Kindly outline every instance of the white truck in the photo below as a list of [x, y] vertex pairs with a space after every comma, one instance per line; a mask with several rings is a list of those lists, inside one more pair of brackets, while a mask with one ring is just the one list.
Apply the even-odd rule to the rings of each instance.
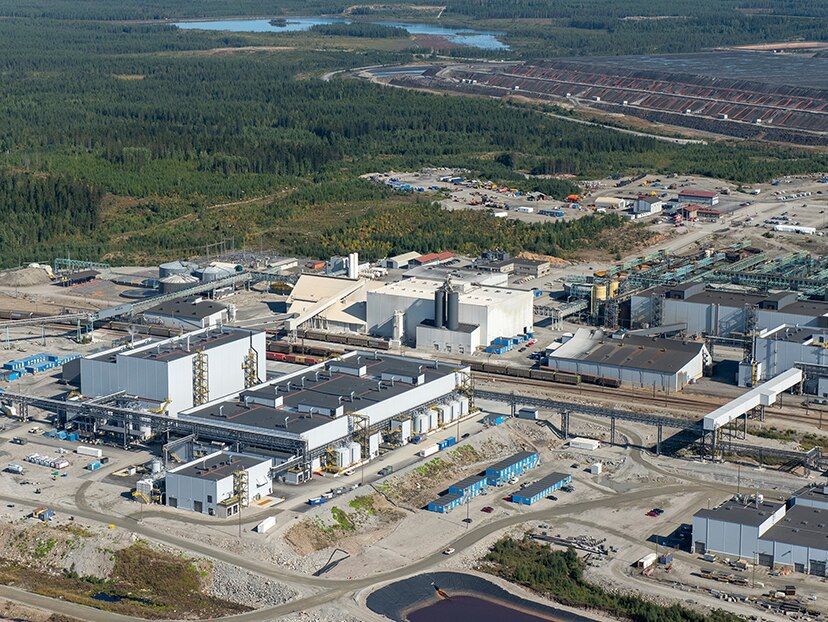
[[76, 452], [77, 454], [99, 458], [102, 458], [102, 448], [85, 445], [81, 445], [77, 447]]
[[431, 445], [422, 449], [422, 450], [418, 452], [418, 455], [422, 457], [427, 457], [436, 454], [439, 450], [439, 446], [435, 444], [436, 445]]

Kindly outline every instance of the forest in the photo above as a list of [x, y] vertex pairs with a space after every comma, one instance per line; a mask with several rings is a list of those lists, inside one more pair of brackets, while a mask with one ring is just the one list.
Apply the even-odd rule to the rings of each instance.
[[558, 602], [567, 605], [603, 611], [615, 617], [628, 619], [634, 622], [742, 622], [742, 618], [722, 610], [715, 610], [707, 614], [700, 613], [677, 604], [667, 606], [653, 603], [638, 596], [606, 591], [585, 581], [583, 574], [584, 565], [574, 550], [556, 551], [542, 544], [526, 540], [520, 541], [509, 538], [504, 538], [495, 543], [483, 560], [490, 565], [486, 569], [492, 573], [546, 595]]
[[[541, 108], [481, 98], [465, 98], [391, 89], [352, 79], [320, 80], [321, 75], [341, 69], [412, 60], [412, 50], [384, 48], [386, 38], [317, 36], [303, 47], [303, 33], [227, 33], [177, 29], [171, 25], [114, 21], [152, 9], [182, 13], [195, 10], [193, 1], [122, 4], [109, 0], [90, 0], [80, 3], [55, 0], [0, 1], [0, 25], [0, 172], [0, 204], [15, 206], [0, 213], [6, 242], [0, 247], [0, 265], [47, 259], [57, 249], [93, 259], [106, 255], [113, 263], [172, 257], [229, 235], [238, 243], [274, 244], [284, 253], [323, 254], [362, 241], [373, 255], [404, 247], [406, 237], [422, 233], [422, 251], [439, 248], [477, 248], [463, 215], [445, 213], [413, 198], [357, 180], [362, 173], [439, 166], [467, 168], [476, 175], [561, 198], [572, 192], [579, 179], [638, 172], [702, 174], [749, 183], [781, 175], [828, 170], [828, 155], [746, 142], [683, 146], [597, 127], [586, 127], [544, 114]], [[588, 234], [556, 225], [537, 233], [500, 223], [491, 227], [502, 239], [498, 246], [547, 253], [565, 252]], [[32, 188], [46, 182], [53, 191], [23, 192], [5, 180], [25, 177]], [[373, 239], [376, 224], [396, 211], [398, 231], [386, 227]], [[227, 3], [209, 0], [198, 5], [209, 11], [229, 10]], [[234, 5], [239, 10], [261, 10], [263, 5], [251, 0]], [[52, 214], [71, 215], [67, 225], [53, 223]], [[611, 228], [617, 225], [601, 219], [594, 226]], [[43, 196], [54, 197], [54, 204], [44, 205]], [[78, 21], [83, 15], [107, 19]]]
[[408, 31], [403, 28], [378, 24], [353, 22], [355, 23], [343, 23], [324, 24], [316, 24], [310, 30], [324, 35], [337, 36], [347, 36], [379, 39], [384, 38], [405, 38], [409, 36]]

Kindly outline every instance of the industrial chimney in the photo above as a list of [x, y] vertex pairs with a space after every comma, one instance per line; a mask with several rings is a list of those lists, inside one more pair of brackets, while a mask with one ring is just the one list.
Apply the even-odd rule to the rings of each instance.
[[437, 328], [443, 328], [444, 324], [446, 300], [446, 292], [444, 288], [440, 287], [435, 291], [434, 314], [434, 326]]

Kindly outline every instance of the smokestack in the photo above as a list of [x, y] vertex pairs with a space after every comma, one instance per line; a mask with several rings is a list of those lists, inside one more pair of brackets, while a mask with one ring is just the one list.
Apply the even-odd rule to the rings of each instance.
[[446, 291], [444, 289], [440, 288], [435, 291], [434, 316], [434, 326], [437, 328], [443, 328], [444, 324]]
[[459, 326], [459, 293], [455, 291], [448, 292], [447, 319], [447, 329], [454, 331], [458, 330]]

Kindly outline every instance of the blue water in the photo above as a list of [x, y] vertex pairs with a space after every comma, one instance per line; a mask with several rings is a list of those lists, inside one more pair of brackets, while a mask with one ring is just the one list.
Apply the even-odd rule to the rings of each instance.
[[[273, 26], [268, 19], [177, 22], [172, 25], [187, 30], [193, 29], [238, 32], [289, 32], [306, 31], [316, 24], [351, 23], [351, 20], [340, 18], [287, 18], [285, 26]], [[477, 31], [466, 28], [458, 29], [419, 23], [377, 21], [369, 23], [402, 28], [412, 34], [440, 36], [455, 44], [487, 50], [508, 50], [509, 46], [500, 41], [498, 37], [506, 33], [491, 31]]]

